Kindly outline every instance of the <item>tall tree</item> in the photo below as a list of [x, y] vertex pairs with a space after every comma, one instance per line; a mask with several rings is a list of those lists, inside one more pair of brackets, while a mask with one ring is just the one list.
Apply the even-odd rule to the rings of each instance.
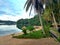
[[59, 13], [60, 7], [60, 1], [58, 0], [48, 0], [47, 4], [48, 2], [47, 7], [49, 10], [50, 8], [50, 14], [52, 15], [54, 23], [56, 29], [58, 29], [57, 25], [57, 21], [59, 18], [58, 19], [59, 15], [60, 11]]
[[[26, 11], [28, 11], [29, 7], [31, 6], [30, 12], [31, 14], [32, 7], [34, 6], [35, 11], [38, 13], [39, 17], [40, 23], [42, 27], [43, 34], [45, 34], [43, 27], [41, 16], [43, 12], [44, 9], [43, 6], [45, 0], [27, 0], [24, 7], [26, 7]], [[30, 15], [30, 14], [29, 14], [29, 15]]]
[[[29, 7], [31, 6], [30, 14], [33, 6], [33, 5], [36, 12], [39, 14], [39, 20], [40, 20], [41, 25], [43, 27], [41, 16], [43, 12], [44, 11], [43, 4], [45, 8], [45, 5], [46, 5], [46, 9], [48, 9], [50, 13], [49, 14], [52, 15], [53, 21], [54, 21], [54, 24], [56, 29], [59, 29], [57, 28], [57, 22], [56, 21], [57, 21], [57, 19], [60, 19], [58, 18], [60, 13], [60, 0], [28, 0], [26, 1], [26, 4], [25, 3], [26, 11], [28, 11]], [[44, 29], [42, 29], [43, 33], [45, 34]], [[44, 4], [46, 4], [44, 5]]]

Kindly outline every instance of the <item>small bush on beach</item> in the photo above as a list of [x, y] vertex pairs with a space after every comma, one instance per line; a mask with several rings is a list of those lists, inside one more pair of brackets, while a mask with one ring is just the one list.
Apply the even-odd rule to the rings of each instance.
[[22, 28], [22, 32], [26, 35], [27, 34], [27, 30], [25, 26], [23, 27]]

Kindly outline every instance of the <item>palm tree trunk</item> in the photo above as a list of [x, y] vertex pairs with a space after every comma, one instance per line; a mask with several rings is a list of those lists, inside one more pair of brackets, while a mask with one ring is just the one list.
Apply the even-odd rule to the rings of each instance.
[[42, 27], [42, 31], [44, 35], [45, 33], [43, 26], [41, 15], [43, 15], [39, 13], [39, 20]]
[[52, 13], [53, 19], [55, 28], [57, 29], [55, 30], [58, 30], [57, 23], [55, 18], [53, 12]]

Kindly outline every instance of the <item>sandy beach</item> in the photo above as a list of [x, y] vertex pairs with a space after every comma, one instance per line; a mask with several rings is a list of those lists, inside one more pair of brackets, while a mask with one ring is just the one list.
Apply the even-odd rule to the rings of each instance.
[[6, 36], [4, 36], [0, 37], [0, 45], [60, 45], [59, 42], [56, 41], [52, 38], [48, 38], [36, 39], [20, 39], [12, 38], [12, 36], [10, 35]]

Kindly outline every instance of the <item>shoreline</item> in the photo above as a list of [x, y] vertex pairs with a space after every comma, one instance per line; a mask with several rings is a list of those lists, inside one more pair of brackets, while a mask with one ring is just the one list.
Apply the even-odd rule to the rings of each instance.
[[0, 36], [1, 37], [12, 36], [13, 35], [17, 36], [18, 35], [22, 35], [24, 33], [22, 32], [16, 32], [18, 33], [14, 33], [5, 35]]
[[[52, 38], [51, 37], [49, 38], [35, 39], [20, 39], [12, 38], [12, 35], [6, 35], [8, 36], [4, 36], [0, 37], [0, 45], [60, 45], [59, 43]], [[17, 35], [24, 34], [22, 32], [20, 33], [14, 34]], [[47, 40], [48, 40], [48, 41], [47, 42]]]
[[12, 33], [7, 34], [3, 35], [5, 34], [0, 35], [0, 37], [8, 36], [13, 34], [16, 35], [23, 34], [23, 32], [17, 32], [15, 33], [14, 33], [10, 34]]

